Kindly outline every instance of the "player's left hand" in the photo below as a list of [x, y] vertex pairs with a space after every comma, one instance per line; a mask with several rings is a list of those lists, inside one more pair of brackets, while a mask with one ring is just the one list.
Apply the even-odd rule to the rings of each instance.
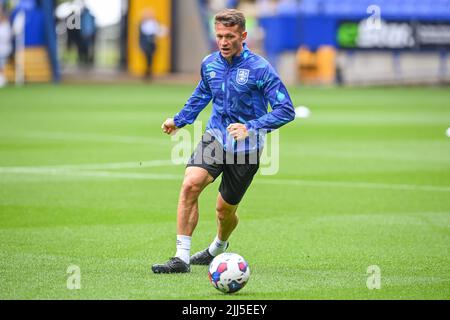
[[240, 123], [232, 123], [234, 124], [230, 124], [227, 128], [227, 130], [234, 139], [238, 141], [243, 140], [249, 136], [249, 134], [245, 125]]

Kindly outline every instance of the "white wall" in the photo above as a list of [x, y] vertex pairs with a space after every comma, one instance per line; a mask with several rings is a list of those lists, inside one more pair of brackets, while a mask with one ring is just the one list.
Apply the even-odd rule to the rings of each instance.
[[342, 51], [338, 53], [337, 65], [340, 66], [344, 83], [351, 84], [391, 84], [438, 83], [441, 81], [450, 81], [450, 55], [446, 58], [447, 71], [444, 75], [440, 69], [441, 63], [439, 52], [399, 52], [396, 56], [390, 52], [358, 51]]

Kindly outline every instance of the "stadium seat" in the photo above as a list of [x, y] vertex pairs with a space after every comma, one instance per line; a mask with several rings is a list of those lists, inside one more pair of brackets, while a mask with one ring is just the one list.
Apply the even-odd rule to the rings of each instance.
[[300, 13], [309, 14], [317, 14], [321, 13], [320, 10], [319, 1], [315, 0], [302, 0], [299, 6], [299, 11]]
[[[24, 58], [25, 82], [34, 83], [50, 82], [52, 79], [52, 74], [47, 52], [45, 47], [31, 47], [25, 49]], [[15, 82], [15, 71], [13, 63], [8, 63], [5, 68], [5, 73], [7, 78], [9, 82]]]
[[288, 15], [294, 15], [298, 14], [299, 10], [299, 6], [296, 1], [292, 0], [283, 0], [279, 2], [277, 6], [277, 10], [279, 14]]
[[318, 14], [323, 13], [341, 18], [362, 17], [367, 16], [367, 8], [372, 5], [376, 5], [380, 7], [381, 14], [381, 18], [394, 19], [392, 20], [414, 19], [441, 20], [450, 21], [450, 0], [328, 0], [324, 1], [316, 0], [302, 0], [299, 6], [299, 12], [306, 14]]

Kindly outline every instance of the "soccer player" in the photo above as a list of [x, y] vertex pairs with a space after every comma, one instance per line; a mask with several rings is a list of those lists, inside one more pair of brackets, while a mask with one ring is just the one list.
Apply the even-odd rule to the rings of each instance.
[[[227, 249], [229, 237], [238, 224], [237, 208], [259, 167], [259, 157], [264, 144], [264, 133], [276, 129], [295, 119], [295, 111], [289, 95], [284, 85], [270, 64], [263, 58], [250, 51], [245, 42], [247, 35], [244, 15], [239, 11], [232, 9], [224, 9], [215, 16], [215, 35], [219, 50], [204, 59], [201, 66], [201, 80], [182, 110], [172, 118], [168, 118], [162, 125], [163, 132], [170, 134], [188, 124], [192, 124], [199, 114], [212, 100], [213, 110], [203, 137], [187, 164], [178, 202], [176, 255], [166, 263], [153, 265], [152, 270], [156, 273], [183, 273], [190, 272], [190, 265], [208, 265], [213, 258]], [[216, 204], [217, 226], [217, 235], [208, 248], [190, 256], [191, 238], [198, 221], [198, 198], [204, 188], [214, 181], [221, 173], [222, 177]], [[272, 111], [268, 113], [268, 103], [270, 103]]]

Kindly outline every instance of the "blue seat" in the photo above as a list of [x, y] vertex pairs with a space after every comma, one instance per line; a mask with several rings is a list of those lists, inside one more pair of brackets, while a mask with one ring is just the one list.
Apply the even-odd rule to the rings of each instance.
[[277, 6], [277, 11], [279, 14], [286, 15], [294, 15], [298, 14], [299, 10], [299, 6], [295, 0], [283, 0], [279, 2]]
[[320, 12], [320, 1], [316, 0], [302, 0], [300, 3], [299, 7], [299, 11], [300, 13], [311, 14], [319, 14]]
[[357, 5], [357, 3], [353, 1], [342, 0], [340, 1], [333, 0], [329, 0], [325, 2], [324, 3], [324, 12], [329, 15], [334, 15], [340, 17], [349, 16], [354, 14], [355, 10], [355, 5]]
[[382, 19], [391, 20], [407, 20], [416, 19], [428, 21], [450, 21], [450, 0], [301, 0], [299, 7], [299, 12], [305, 14], [318, 14], [325, 13], [330, 16], [334, 16], [340, 19], [359, 19], [371, 16], [366, 10], [372, 5], [377, 5], [380, 9]]

